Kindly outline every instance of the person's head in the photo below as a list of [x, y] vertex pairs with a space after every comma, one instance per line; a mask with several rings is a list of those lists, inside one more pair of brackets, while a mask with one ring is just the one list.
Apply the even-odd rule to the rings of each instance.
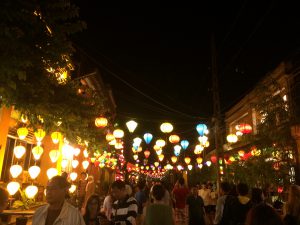
[[191, 193], [193, 196], [197, 196], [198, 194], [198, 188], [196, 187], [192, 187], [191, 192]]
[[145, 187], [145, 182], [141, 181], [138, 181], [137, 186], [139, 190], [143, 190]]
[[244, 183], [240, 183], [236, 186], [236, 190], [238, 194], [238, 195], [242, 196], [246, 196], [248, 194], [249, 188], [248, 190], [248, 185]]
[[0, 188], [0, 213], [5, 209], [7, 208], [9, 198], [9, 194], [7, 190], [1, 187]]
[[182, 187], [185, 183], [185, 181], [183, 177], [180, 177], [178, 180], [178, 182]]
[[68, 178], [68, 173], [66, 172], [62, 172], [61, 175], [63, 177], [66, 179]]
[[263, 192], [262, 189], [258, 188], [252, 188], [251, 193], [251, 201], [256, 204], [263, 202], [264, 198], [263, 196]]
[[81, 180], [85, 180], [87, 178], [87, 174], [85, 172], [81, 172], [80, 177]]
[[245, 225], [284, 225], [284, 224], [280, 216], [275, 210], [272, 206], [269, 205], [264, 203], [261, 203], [251, 209], [247, 215], [246, 221]]
[[132, 195], [132, 187], [130, 185], [126, 184], [125, 183], [125, 187], [127, 195], [130, 196]]
[[66, 194], [70, 186], [70, 185], [64, 177], [60, 176], [55, 176], [49, 180], [47, 184], [46, 191], [46, 199], [47, 201], [50, 205], [53, 204], [59, 203], [64, 201]]
[[87, 181], [89, 182], [93, 182], [94, 181], [94, 177], [92, 176], [88, 176]]
[[300, 220], [300, 186], [296, 185], [291, 185], [289, 188], [288, 198], [287, 205], [287, 209], [288, 213], [299, 218]]
[[163, 198], [165, 194], [165, 190], [163, 186], [161, 184], [157, 184], [153, 186], [152, 191], [152, 196], [153, 196], [155, 200], [159, 201], [163, 199], [161, 198]]
[[101, 206], [99, 196], [94, 194], [95, 195], [91, 195], [87, 201], [86, 208], [85, 216], [86, 215], [90, 217], [93, 215], [97, 215], [100, 210], [100, 204]]
[[227, 182], [222, 182], [220, 185], [220, 189], [223, 195], [224, 194], [228, 194], [230, 192], [231, 188], [230, 184]]
[[120, 200], [126, 198], [127, 195], [126, 186], [125, 182], [120, 180], [117, 180], [113, 182], [111, 186], [111, 190], [113, 197], [117, 199], [118, 200]]

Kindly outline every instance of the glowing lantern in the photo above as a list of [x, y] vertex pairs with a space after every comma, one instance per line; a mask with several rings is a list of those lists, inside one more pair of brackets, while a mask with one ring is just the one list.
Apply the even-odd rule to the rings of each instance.
[[172, 163], [176, 163], [177, 161], [177, 157], [176, 156], [172, 156], [171, 159]]
[[87, 150], [86, 148], [83, 152], [84, 157], [87, 158], [89, 157], [89, 155]]
[[64, 169], [66, 169], [68, 165], [68, 160], [67, 159], [63, 159], [61, 162], [61, 167]]
[[9, 184], [8, 182], [7, 189], [8, 191], [11, 196], [15, 194], [19, 189], [20, 188], [20, 184], [17, 182], [10, 182]]
[[26, 115], [22, 114], [21, 119], [22, 123], [27, 123], [28, 119]]
[[180, 143], [183, 149], [186, 150], [189, 145], [189, 142], [186, 140], [182, 140], [181, 143]]
[[204, 149], [205, 148], [201, 145], [196, 145], [194, 151], [195, 154], [200, 154]]
[[196, 160], [198, 164], [201, 164], [203, 160], [204, 159], [200, 157], [199, 156]]
[[205, 142], [204, 147], [209, 147], [210, 144], [209, 141], [206, 141], [206, 144]]
[[239, 130], [244, 134], [248, 134], [252, 132], [252, 128], [251, 125], [247, 124], [240, 124], [239, 126]]
[[203, 145], [207, 142], [208, 138], [208, 137], [204, 135], [205, 136], [200, 136], [198, 137], [198, 141]]
[[206, 164], [209, 168], [210, 167], [212, 163], [211, 161], [207, 161]]
[[49, 156], [53, 164], [54, 163], [58, 160], [60, 154], [58, 150], [52, 150], [49, 152]]
[[186, 166], [188, 167], [188, 170], [192, 170], [193, 166], [191, 165]]
[[119, 138], [120, 139], [124, 137], [124, 131], [120, 129], [117, 129], [113, 131], [113, 134], [115, 138]]
[[282, 186], [278, 186], [277, 191], [280, 195], [283, 191], [283, 187]]
[[237, 136], [234, 134], [231, 134], [227, 135], [227, 141], [230, 143], [236, 143], [238, 140]]
[[59, 132], [52, 132], [51, 137], [52, 140], [54, 144], [58, 144], [61, 137], [61, 133]]
[[31, 186], [27, 186], [25, 190], [25, 195], [28, 197], [26, 198], [32, 199], [34, 198], [38, 191], [38, 190], [37, 186], [33, 185], [29, 185]]
[[138, 137], [134, 138], [133, 141], [135, 146], [140, 146], [140, 145], [142, 141], [142, 139]]
[[18, 146], [14, 147], [14, 154], [17, 159], [23, 158], [21, 157], [25, 154], [26, 150], [24, 146]]
[[184, 161], [185, 161], [186, 164], [190, 164], [191, 160], [191, 158], [189, 157], [185, 157]]
[[173, 125], [170, 123], [166, 122], [162, 124], [161, 123], [160, 130], [164, 133], [169, 133], [173, 131]]
[[22, 172], [22, 166], [18, 165], [12, 165], [10, 168], [10, 172], [13, 178], [17, 178]]
[[150, 155], [150, 151], [149, 150], [145, 150], [144, 153], [144, 154], [147, 159]]
[[110, 133], [109, 133], [107, 134], [106, 135], [106, 140], [109, 142], [115, 139], [114, 135]]
[[107, 126], [108, 122], [108, 120], [104, 117], [99, 117], [95, 119], [95, 126], [99, 128], [103, 128]]
[[184, 169], [181, 165], [177, 165], [177, 169], [180, 171]]
[[78, 175], [77, 174], [76, 172], [72, 172], [70, 175], [70, 179], [73, 181], [75, 181], [76, 180]]
[[115, 149], [122, 149], [123, 148], [123, 144], [119, 142], [118, 141], [115, 145]]
[[72, 184], [70, 188], [69, 187], [69, 192], [72, 193], [74, 193], [76, 189], [76, 185]]
[[53, 177], [58, 175], [58, 172], [56, 168], [49, 168], [47, 171], [47, 175], [49, 180]]
[[127, 127], [130, 133], [133, 133], [136, 128], [138, 124], [138, 123], [132, 120], [130, 122], [129, 120], [126, 124]]
[[149, 144], [151, 141], [153, 137], [154, 136], [150, 133], [145, 133], [144, 136], [143, 136], [146, 143], [147, 144]]
[[164, 140], [160, 139], [156, 141], [156, 145], [160, 147], [164, 147], [166, 143], [165, 142]]
[[216, 155], [212, 155], [211, 157], [211, 161], [212, 163], [216, 163], [217, 162], [217, 158]]
[[159, 166], [159, 162], [154, 162], [155, 167], [158, 167]]
[[161, 155], [162, 153], [162, 149], [160, 149], [156, 151], [157, 156], [158, 155]]
[[32, 153], [35, 159], [35, 160], [39, 160], [43, 152], [43, 148], [40, 146], [36, 146], [32, 149]]
[[238, 151], [238, 155], [241, 157], [242, 157], [246, 154], [245, 153], [243, 150], [239, 150], [241, 151]]
[[34, 133], [34, 134], [36, 138], [37, 141], [40, 142], [42, 141], [46, 133], [45, 132], [43, 129], [39, 129], [35, 132]]
[[81, 150], [78, 148], [74, 148], [73, 151], [73, 155], [77, 157], [80, 153]]
[[62, 155], [64, 159], [72, 159], [73, 157], [74, 148], [68, 144], [64, 144], [62, 147]]
[[228, 158], [230, 159], [229, 160], [232, 162], [236, 161], [234, 160], [236, 159], [232, 156]]
[[40, 173], [41, 170], [40, 167], [36, 166], [31, 166], [28, 170], [30, 177], [33, 179], [37, 178], [37, 177]]
[[177, 135], [172, 135], [169, 137], [169, 141], [173, 144], [175, 144], [179, 142], [180, 141], [180, 137]]
[[28, 134], [28, 129], [25, 127], [21, 127], [23, 128], [18, 128], [17, 131], [17, 133], [20, 139], [23, 140], [25, 139]]
[[74, 169], [77, 168], [78, 164], [79, 166], [79, 161], [77, 160], [72, 160], [72, 166]]
[[158, 156], [159, 161], [163, 161], [164, 157], [164, 155], [162, 154]]
[[244, 134], [240, 131], [237, 131], [236, 134], [238, 136], [242, 136]]
[[137, 160], [138, 159], [138, 155], [136, 154], [134, 154], [133, 157], [134, 160]]
[[198, 124], [196, 127], [196, 129], [199, 135], [202, 136], [207, 132], [207, 126], [204, 124]]
[[137, 152], [142, 152], [142, 147], [138, 147]]
[[153, 148], [156, 152], [157, 151], [161, 149], [161, 147], [157, 145], [154, 145]]
[[[180, 155], [180, 150], [181, 148], [179, 148], [177, 147], [177, 148], [175, 148], [176, 146], [174, 146], [174, 154], [175, 156], [179, 156]], [[179, 146], [180, 147], [180, 146]]]
[[83, 169], [86, 170], [88, 168], [89, 164], [90, 163], [86, 160], [82, 162]]

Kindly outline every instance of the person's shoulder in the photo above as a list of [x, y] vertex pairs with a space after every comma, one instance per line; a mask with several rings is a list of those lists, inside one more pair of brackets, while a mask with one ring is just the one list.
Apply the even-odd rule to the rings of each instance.
[[73, 212], [75, 212], [75, 211], [79, 213], [79, 210], [71, 204], [67, 202], [65, 202], [65, 204], [68, 209], [69, 210]]
[[41, 206], [35, 210], [35, 214], [38, 214], [46, 210], [47, 210], [47, 209], [49, 205], [47, 204]]
[[127, 203], [132, 203], [130, 204], [134, 203], [138, 203], [137, 202], [135, 198], [131, 196], [131, 198], [130, 196], [127, 200]]

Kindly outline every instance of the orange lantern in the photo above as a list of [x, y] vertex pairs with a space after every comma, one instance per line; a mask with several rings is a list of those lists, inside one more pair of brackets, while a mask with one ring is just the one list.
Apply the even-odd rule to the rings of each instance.
[[176, 144], [180, 141], [180, 137], [177, 135], [171, 135], [169, 138], [170, 143], [175, 144]]
[[243, 150], [239, 150], [241, 151], [238, 151], [238, 153], [240, 157], [244, 157], [245, 153]]
[[114, 135], [110, 133], [109, 133], [107, 134], [106, 135], [106, 140], [109, 142], [115, 139]]
[[99, 128], [103, 128], [107, 126], [108, 122], [108, 120], [104, 117], [99, 117], [95, 119], [95, 126]]
[[172, 156], [171, 159], [172, 162], [175, 163], [177, 162], [177, 157], [176, 156]]
[[164, 155], [162, 154], [158, 156], [159, 161], [163, 161], [164, 157]]
[[144, 154], [147, 159], [150, 155], [150, 151], [149, 150], [145, 150], [144, 153]]
[[201, 164], [203, 160], [204, 159], [200, 157], [199, 156], [196, 160], [198, 164]]

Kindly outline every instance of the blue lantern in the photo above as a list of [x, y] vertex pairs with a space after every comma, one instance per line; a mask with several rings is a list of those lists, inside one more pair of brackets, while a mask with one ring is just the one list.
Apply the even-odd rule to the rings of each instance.
[[198, 124], [196, 127], [196, 129], [197, 131], [200, 136], [203, 136], [207, 130], [207, 126], [204, 124]]
[[189, 145], [189, 142], [186, 140], [182, 140], [180, 143], [183, 149], [186, 150]]
[[176, 150], [178, 149], [174, 150], [174, 154], [175, 156], [179, 156], [180, 154], [180, 150]]
[[146, 143], [147, 144], [149, 144], [151, 141], [153, 137], [154, 136], [150, 133], [145, 133], [144, 136], [143, 136]]

